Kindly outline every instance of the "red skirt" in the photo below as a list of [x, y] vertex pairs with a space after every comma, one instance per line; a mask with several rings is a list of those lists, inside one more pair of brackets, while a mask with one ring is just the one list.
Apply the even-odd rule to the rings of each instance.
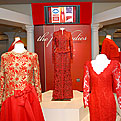
[[33, 86], [30, 86], [26, 87], [23, 91], [17, 90], [14, 91], [14, 95], [8, 98], [2, 103], [1, 112], [1, 116], [0, 121], [45, 121], [44, 118], [41, 108], [35, 89]]

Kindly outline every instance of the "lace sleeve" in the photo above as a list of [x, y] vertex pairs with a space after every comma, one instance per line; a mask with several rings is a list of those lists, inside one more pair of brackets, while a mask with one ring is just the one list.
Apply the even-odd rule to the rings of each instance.
[[2, 104], [2, 99], [3, 101], [2, 97], [3, 98], [4, 84], [4, 59], [2, 55], [1, 57], [1, 67], [0, 80], [0, 104]]
[[120, 67], [120, 63], [118, 62], [117, 61], [115, 65], [112, 73], [113, 73], [113, 79], [116, 86], [116, 90], [117, 98], [119, 104], [120, 110], [121, 108], [121, 78]]
[[73, 42], [71, 32], [70, 34], [70, 49], [71, 59], [73, 59]]
[[84, 77], [83, 90], [83, 98], [84, 106], [86, 109], [86, 106], [89, 106], [89, 99], [90, 85], [90, 78], [88, 66], [86, 65], [84, 68]]
[[36, 53], [34, 60], [34, 75], [35, 83], [35, 87], [40, 103], [42, 100], [41, 88], [40, 77], [39, 66], [38, 55]]

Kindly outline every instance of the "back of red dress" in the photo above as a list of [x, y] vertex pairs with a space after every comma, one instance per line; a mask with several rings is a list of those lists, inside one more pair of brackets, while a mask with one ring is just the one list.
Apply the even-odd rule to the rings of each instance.
[[115, 60], [119, 61], [119, 56], [118, 47], [115, 42], [111, 39], [106, 38], [103, 40], [102, 47], [101, 54], [105, 54], [106, 55], [108, 59], [113, 60]]

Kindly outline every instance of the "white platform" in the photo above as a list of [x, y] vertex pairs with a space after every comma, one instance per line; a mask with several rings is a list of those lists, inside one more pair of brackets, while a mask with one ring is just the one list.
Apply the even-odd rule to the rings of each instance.
[[45, 118], [46, 121], [89, 121], [89, 115], [88, 108], [84, 108], [83, 103], [83, 93], [75, 90], [73, 91], [74, 97], [71, 101], [51, 101], [52, 97], [52, 92], [54, 91], [48, 91], [44, 93], [43, 94], [43, 100], [41, 104]]
[[[74, 97], [71, 101], [51, 101], [52, 97], [52, 92], [54, 91], [48, 91], [42, 94], [43, 98], [43, 100], [41, 104], [43, 111], [45, 119], [45, 121], [90, 121], [89, 118], [89, 112], [88, 108], [84, 108], [83, 103], [83, 93], [75, 90], [73, 91]], [[117, 120], [115, 121], [121, 121], [121, 108], [120, 110], [118, 104], [116, 96], [114, 93], [117, 104], [117, 112], [120, 114], [118, 115], [117, 116]]]

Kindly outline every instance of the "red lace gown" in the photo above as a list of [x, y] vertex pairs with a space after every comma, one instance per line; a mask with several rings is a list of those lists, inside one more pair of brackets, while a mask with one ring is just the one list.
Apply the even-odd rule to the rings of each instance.
[[0, 121], [44, 121], [44, 119], [40, 104], [41, 98], [41, 90], [40, 79], [39, 68], [38, 57], [36, 53], [32, 53], [27, 51], [23, 53], [17, 53], [10, 51], [11, 52], [4, 53], [1, 57], [1, 67], [0, 86], [0, 104], [2, 104], [1, 111], [1, 116]]
[[102, 47], [101, 54], [105, 54], [106, 55], [108, 59], [113, 60], [115, 60], [119, 61], [119, 56], [118, 47], [115, 42], [111, 39], [106, 38], [103, 40]]
[[[108, 66], [104, 70], [104, 71], [99, 74], [96, 73], [93, 69], [91, 62], [87, 62], [84, 68], [84, 80], [83, 91], [83, 95], [84, 107], [88, 106], [89, 107], [90, 115], [90, 121], [116, 121], [116, 102], [113, 94], [112, 87], [113, 82], [117, 85], [116, 90], [117, 97], [120, 109], [121, 107], [121, 82], [120, 65], [118, 61], [112, 60]], [[91, 93], [88, 92], [92, 91], [91, 92]]]
[[61, 29], [60, 31], [59, 29], [59, 31], [54, 32], [53, 36], [52, 45], [52, 55], [54, 66], [54, 85], [53, 98], [56, 99], [68, 99], [73, 98], [72, 82], [71, 73], [71, 61], [73, 54], [73, 45], [71, 33], [66, 31], [67, 30], [63, 30], [63, 34]]

